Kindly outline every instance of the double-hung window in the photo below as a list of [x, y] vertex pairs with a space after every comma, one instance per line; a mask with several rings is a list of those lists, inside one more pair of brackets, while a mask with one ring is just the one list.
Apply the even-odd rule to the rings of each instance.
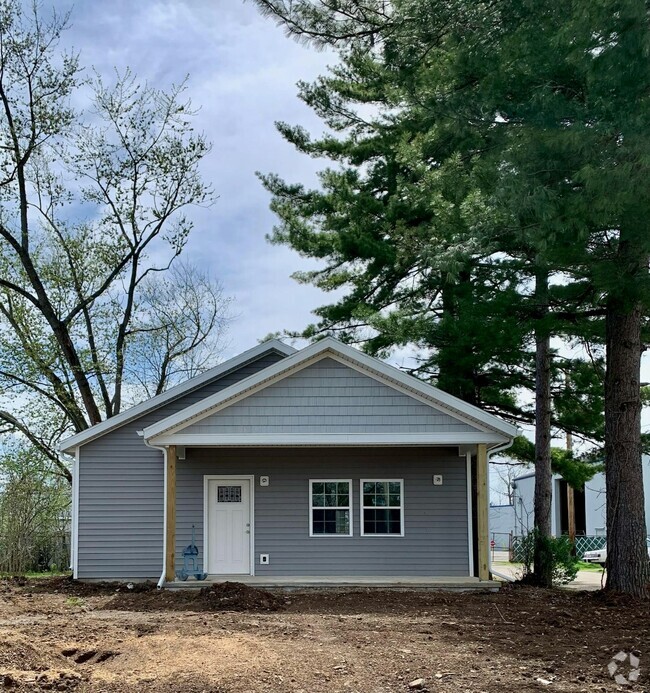
[[361, 480], [361, 535], [383, 535], [404, 536], [404, 505], [403, 480]]
[[310, 536], [336, 535], [341, 536], [352, 536], [353, 532], [352, 521], [352, 507], [351, 480], [310, 480]]

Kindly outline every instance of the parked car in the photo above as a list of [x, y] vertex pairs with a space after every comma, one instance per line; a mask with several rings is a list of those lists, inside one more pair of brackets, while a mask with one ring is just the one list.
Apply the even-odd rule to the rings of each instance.
[[[582, 561], [589, 563], [594, 563], [599, 564], [603, 567], [605, 567], [607, 555], [607, 549], [606, 544], [604, 547], [598, 550], [588, 551], [584, 553]], [[646, 544], [649, 558], [650, 556], [650, 538], [646, 538]]]

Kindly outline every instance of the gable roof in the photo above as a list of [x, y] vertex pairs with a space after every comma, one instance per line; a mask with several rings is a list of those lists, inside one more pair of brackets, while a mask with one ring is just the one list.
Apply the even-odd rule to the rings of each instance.
[[[191, 424], [204, 418], [221, 409], [225, 408], [239, 400], [292, 374], [323, 358], [330, 356], [367, 375], [425, 402], [438, 409], [446, 412], [459, 419], [470, 423], [481, 431], [499, 435], [508, 440], [517, 435], [517, 428], [488, 413], [410, 375], [380, 360], [367, 355], [332, 338], [328, 337], [311, 345], [241, 381], [145, 428], [142, 434], [146, 441], [174, 434]], [[383, 436], [377, 435], [377, 441]]]
[[132, 407], [81, 432], [63, 440], [59, 445], [59, 450], [63, 452], [71, 452], [76, 448], [89, 442], [201, 387], [208, 383], [242, 367], [247, 363], [257, 360], [267, 354], [274, 352], [286, 357], [296, 353], [296, 349], [276, 339], [262, 343], [158, 395]]

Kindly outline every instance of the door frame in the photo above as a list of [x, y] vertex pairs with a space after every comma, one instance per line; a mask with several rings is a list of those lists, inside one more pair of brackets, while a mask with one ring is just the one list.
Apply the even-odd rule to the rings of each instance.
[[250, 566], [249, 575], [255, 576], [254, 529], [255, 519], [254, 510], [255, 506], [254, 501], [255, 475], [225, 474], [220, 475], [204, 475], [203, 504], [203, 540], [204, 562], [204, 570], [207, 574], [209, 563], [209, 542], [208, 531], [209, 529], [208, 504], [209, 482], [213, 480], [249, 480], [249, 503], [250, 535], [249, 543], [250, 555], [249, 562]]

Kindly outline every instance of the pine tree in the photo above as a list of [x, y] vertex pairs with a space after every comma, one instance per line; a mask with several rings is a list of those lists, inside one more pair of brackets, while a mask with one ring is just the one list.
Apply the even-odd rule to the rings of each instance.
[[[350, 287], [347, 297], [321, 310], [321, 329], [340, 329], [347, 338], [358, 338], [360, 328], [370, 330], [369, 349], [385, 349], [395, 343], [414, 343], [434, 350], [426, 366], [453, 364], [453, 348], [443, 340], [458, 315], [457, 336], [475, 315], [488, 315], [514, 338], [512, 352], [473, 334], [458, 342], [462, 363], [436, 375], [469, 399], [473, 388], [465, 387], [496, 367], [516, 380], [490, 381], [487, 391], [511, 394], [530, 374], [530, 338], [536, 341], [540, 482], [548, 481], [548, 377], [557, 359], [550, 351], [550, 335], [606, 341], [605, 437], [608, 498], [609, 588], [645, 596], [650, 568], [645, 554], [640, 429], [640, 357], [649, 306], [648, 259], [650, 255], [648, 171], [649, 28], [644, 3], [601, 0], [560, 4], [547, 0], [532, 3], [509, 0], [493, 3], [399, 1], [359, 3], [258, 1], [263, 10], [278, 17], [295, 36], [337, 47], [343, 65], [312, 88], [303, 86], [302, 97], [321, 114], [334, 133], [314, 143], [302, 131], [284, 126], [281, 131], [303, 151], [343, 164], [342, 169], [323, 173], [323, 191], [308, 191], [267, 178], [281, 222], [274, 239], [327, 262], [326, 270], [302, 278], [330, 288]], [[498, 285], [492, 292], [488, 274], [506, 283], [511, 301], [500, 307]], [[551, 508], [540, 486], [540, 522]], [[555, 410], [556, 420], [568, 411], [565, 405]], [[601, 425], [591, 416], [591, 436]]]

